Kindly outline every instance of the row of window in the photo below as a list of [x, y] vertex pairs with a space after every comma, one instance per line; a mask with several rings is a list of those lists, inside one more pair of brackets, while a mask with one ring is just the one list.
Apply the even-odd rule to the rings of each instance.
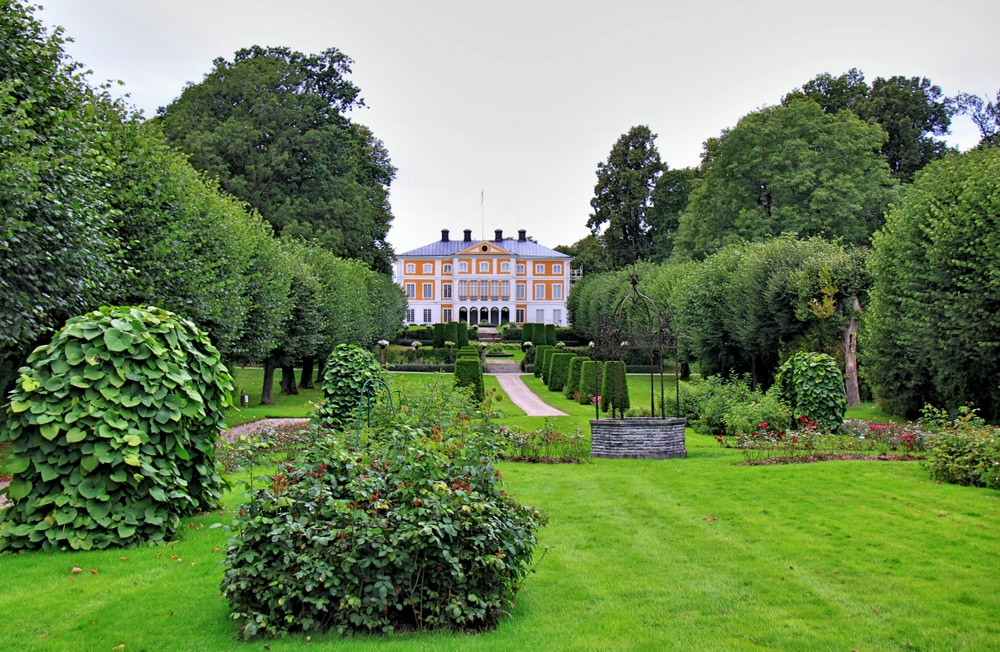
[[[552, 312], [552, 324], [562, 325], [562, 309], [554, 309]], [[442, 309], [442, 323], [452, 322], [453, 318], [453, 313], [452, 309]], [[525, 309], [515, 309], [515, 323], [521, 324], [525, 322]], [[423, 323], [432, 323], [433, 316], [430, 308], [422, 310]], [[545, 323], [545, 309], [536, 309], [535, 323]], [[408, 309], [406, 320], [410, 323], [416, 323], [416, 313], [415, 309]]]
[[[460, 280], [458, 284], [458, 297], [460, 301], [485, 299], [506, 301], [510, 300], [510, 281], [486, 280]], [[421, 298], [426, 300], [434, 298], [434, 283], [423, 283]], [[546, 300], [546, 284], [539, 283], [534, 286], [534, 298], [540, 300]], [[563, 286], [560, 282], [552, 285], [552, 300], [559, 300], [563, 299]], [[452, 283], [444, 283], [442, 287], [442, 299], [453, 299]], [[416, 299], [416, 283], [405, 283], [405, 291], [407, 298]], [[526, 299], [526, 284], [519, 283], [515, 286], [516, 294], [516, 299], [522, 300]]]
[[[491, 269], [491, 265], [490, 261], [480, 261], [478, 269], [479, 273], [490, 273]], [[433, 274], [433, 263], [423, 263], [422, 268], [422, 274]], [[410, 274], [416, 273], [416, 263], [407, 263], [405, 266], [405, 273]], [[500, 262], [500, 273], [510, 273], [510, 262]], [[541, 275], [545, 274], [545, 265], [540, 263], [535, 265], [535, 274]], [[469, 272], [469, 265], [467, 261], [463, 261], [459, 263], [459, 272]], [[556, 275], [562, 274], [562, 264], [553, 264], [552, 269], [552, 273]], [[446, 274], [452, 273], [452, 264], [448, 263], [443, 263], [443, 273]], [[525, 274], [525, 264], [516, 264], [516, 273], [520, 275]]]

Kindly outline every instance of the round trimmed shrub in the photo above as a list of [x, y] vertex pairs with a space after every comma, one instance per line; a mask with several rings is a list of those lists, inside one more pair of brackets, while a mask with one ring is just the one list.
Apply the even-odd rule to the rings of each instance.
[[472, 421], [458, 419], [428, 428], [410, 427], [376, 433], [361, 451], [350, 451], [333, 436], [306, 452], [274, 478], [270, 487], [257, 493], [233, 524], [240, 533], [231, 539], [226, 558], [227, 571], [221, 586], [244, 638], [276, 636], [294, 632], [382, 633], [402, 629], [455, 629], [477, 631], [493, 626], [510, 608], [521, 581], [529, 574], [537, 532], [545, 517], [532, 508], [522, 506], [502, 490], [502, 482], [493, 462], [498, 445], [491, 432], [476, 432]]
[[622, 414], [630, 408], [630, 403], [625, 364], [619, 361], [608, 361], [603, 364], [603, 379], [601, 389], [602, 404], [601, 408], [603, 412], [611, 411], [613, 416], [616, 410]]
[[803, 419], [815, 420], [821, 428], [836, 431], [842, 429], [846, 403], [846, 397], [843, 376], [835, 360], [827, 354], [821, 353], [804, 352], [793, 355], [779, 368], [775, 384], [781, 397], [792, 409], [792, 414], [796, 421]]
[[314, 415], [319, 423], [330, 428], [339, 429], [350, 426], [361, 397], [361, 390], [366, 381], [381, 377], [381, 368], [377, 359], [371, 352], [355, 345], [341, 344], [334, 348], [326, 362], [323, 386], [324, 400]]
[[547, 378], [547, 386], [550, 391], [557, 392], [562, 392], [567, 383], [570, 363], [576, 354], [556, 352], [550, 356], [550, 372]]
[[586, 405], [592, 402], [593, 397], [597, 395], [597, 390], [603, 376], [603, 362], [599, 361], [588, 360], [581, 365], [579, 392], [578, 403]]
[[98, 310], [69, 320], [48, 345], [39, 347], [31, 354], [11, 395], [0, 440], [10, 441], [12, 453], [6, 468], [14, 475], [6, 495], [14, 504], [4, 511], [0, 523], [0, 550], [68, 548], [90, 550], [168, 541], [179, 526], [182, 517], [215, 507], [224, 486], [216, 471], [216, 445], [219, 431], [225, 429], [224, 409], [231, 404], [232, 378], [205, 333], [173, 313], [153, 307], [103, 307]]

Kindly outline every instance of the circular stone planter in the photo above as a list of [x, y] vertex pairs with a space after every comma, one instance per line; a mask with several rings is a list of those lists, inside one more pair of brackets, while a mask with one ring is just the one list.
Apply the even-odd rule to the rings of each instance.
[[684, 428], [687, 420], [683, 418], [671, 417], [669, 418], [634, 418], [590, 420], [592, 435], [592, 457], [607, 458], [628, 458], [661, 459], [687, 457], [684, 435]]

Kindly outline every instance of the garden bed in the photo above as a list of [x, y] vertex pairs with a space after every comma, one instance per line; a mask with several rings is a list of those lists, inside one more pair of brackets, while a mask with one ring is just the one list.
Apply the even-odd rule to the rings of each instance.
[[784, 457], [771, 457], [754, 460], [748, 460], [733, 464], [737, 466], [758, 466], [807, 463], [842, 460], [851, 461], [881, 461], [906, 462], [923, 460], [923, 456], [906, 454], [902, 455], [883, 455], [845, 454], [817, 454], [813, 455], [799, 455]]

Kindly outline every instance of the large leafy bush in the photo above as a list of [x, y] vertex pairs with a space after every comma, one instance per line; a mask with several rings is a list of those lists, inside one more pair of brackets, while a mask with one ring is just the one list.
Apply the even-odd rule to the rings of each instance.
[[1000, 489], [1000, 428], [988, 425], [977, 415], [977, 411], [964, 406], [959, 409], [959, 417], [953, 421], [947, 420], [947, 412], [928, 405], [924, 408], [921, 426], [932, 433], [929, 438], [929, 449], [926, 462], [931, 478], [961, 485], [976, 486]]
[[[470, 422], [478, 410], [466, 390], [442, 388], [418, 397], [387, 427], [371, 431], [361, 451], [332, 434], [275, 476], [270, 488], [257, 492], [234, 523], [240, 532], [231, 539], [226, 559], [228, 568], [222, 586], [245, 638], [299, 631], [380, 632], [403, 628], [453, 628], [476, 630], [493, 625], [512, 602], [519, 585], [528, 572], [542, 514], [517, 504], [504, 490], [494, 463], [500, 446], [488, 421]], [[437, 411], [427, 400], [446, 412], [444, 419], [427, 427], [420, 422]]]
[[841, 429], [846, 408], [846, 399], [843, 376], [835, 360], [827, 354], [804, 352], [793, 355], [779, 369], [775, 385], [782, 398], [789, 404], [796, 420], [806, 417], [807, 420], [815, 420], [821, 428], [836, 431]]
[[180, 517], [213, 507], [221, 494], [222, 482], [217, 474], [215, 453], [219, 430], [225, 428], [224, 410], [231, 402], [232, 379], [206, 335], [193, 324], [158, 308], [107, 307], [69, 320], [48, 345], [37, 348], [28, 359], [6, 408], [8, 417], [0, 437], [13, 443], [7, 469], [14, 475], [6, 494], [14, 503], [0, 521], [0, 550], [67, 548], [86, 549], [166, 541], [178, 529]]
[[884, 229], [875, 235], [871, 266], [873, 286], [862, 329], [864, 372], [884, 408], [896, 413], [914, 414], [927, 402], [954, 408], [973, 401], [990, 420], [1000, 417], [1000, 278], [1000, 148], [990, 147], [931, 163], [921, 173], [901, 201], [889, 212]]
[[323, 386], [324, 399], [322, 404], [315, 413], [317, 423], [327, 427], [339, 429], [349, 425], [359, 404], [362, 389], [365, 382], [380, 377], [381, 368], [377, 359], [372, 353], [355, 345], [341, 344], [334, 348], [326, 362]]

